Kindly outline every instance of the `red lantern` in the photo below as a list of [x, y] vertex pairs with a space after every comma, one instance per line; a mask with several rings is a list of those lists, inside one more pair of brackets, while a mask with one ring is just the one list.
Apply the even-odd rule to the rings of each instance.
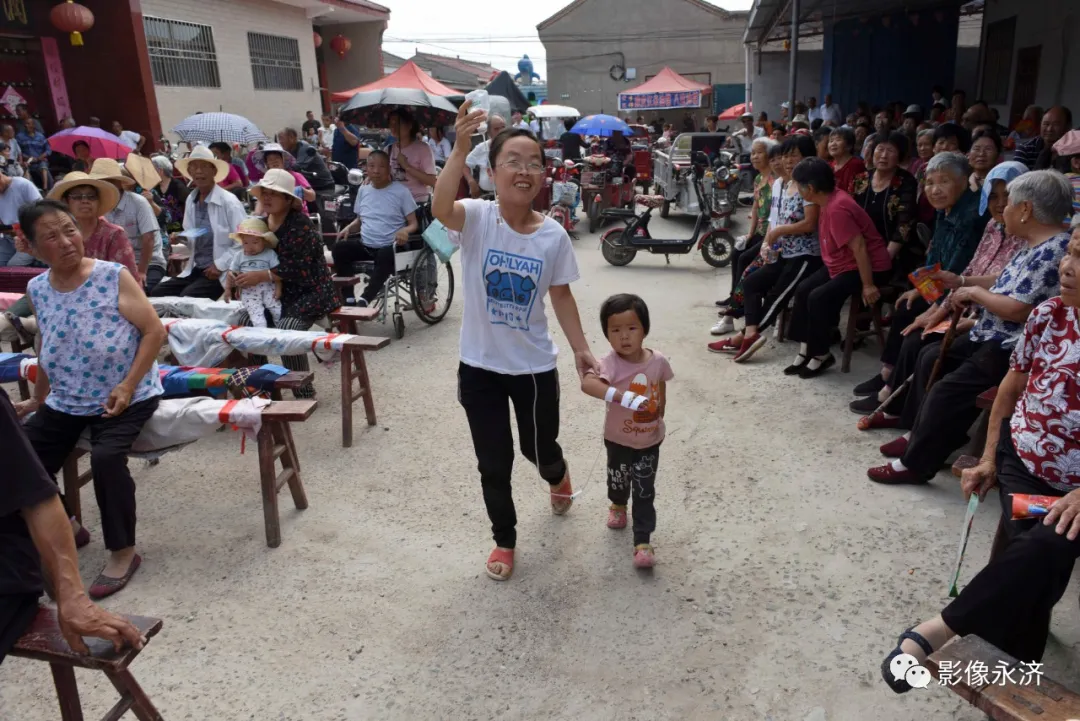
[[330, 45], [331, 49], [342, 59], [351, 48], [351, 41], [343, 35], [338, 34], [331, 40]]
[[50, 19], [54, 26], [62, 32], [70, 33], [70, 41], [73, 46], [83, 46], [82, 33], [92, 28], [94, 23], [94, 16], [88, 8], [71, 0], [65, 2], [54, 7], [50, 14]]
[[313, 32], [313, 42], [316, 49], [320, 48], [322, 44], [322, 36], [317, 32]]

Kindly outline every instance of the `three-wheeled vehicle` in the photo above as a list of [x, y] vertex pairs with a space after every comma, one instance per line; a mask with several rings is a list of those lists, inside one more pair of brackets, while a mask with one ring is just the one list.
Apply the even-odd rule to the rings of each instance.
[[590, 155], [582, 159], [585, 169], [581, 175], [581, 191], [584, 210], [588, 219], [588, 231], [594, 233], [606, 220], [603, 211], [609, 208], [632, 209], [636, 192], [633, 177], [626, 175], [629, 171], [622, 167], [616, 168], [612, 166], [612, 159], [604, 155]]
[[[698, 197], [689, 178], [692, 165], [691, 158], [702, 152], [709, 158], [709, 165], [719, 158], [728, 135], [724, 133], [684, 133], [677, 136], [668, 148], [655, 150], [653, 154], [653, 166], [654, 194], [664, 196], [664, 202], [660, 210], [661, 217], [667, 218], [672, 206], [677, 210], [695, 215], [701, 210], [698, 205]], [[706, 188], [706, 200], [711, 194], [711, 188]]]

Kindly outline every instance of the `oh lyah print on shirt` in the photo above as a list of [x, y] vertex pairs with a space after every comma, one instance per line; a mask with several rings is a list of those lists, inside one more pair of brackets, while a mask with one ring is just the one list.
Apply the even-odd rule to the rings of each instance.
[[544, 264], [542, 260], [491, 249], [486, 255], [483, 266], [489, 322], [496, 325], [504, 325], [521, 330], [529, 330], [529, 318], [535, 301]]

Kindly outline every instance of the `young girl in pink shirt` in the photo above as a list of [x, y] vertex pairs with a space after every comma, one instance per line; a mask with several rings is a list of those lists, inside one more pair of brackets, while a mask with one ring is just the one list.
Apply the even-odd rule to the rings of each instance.
[[601, 306], [600, 321], [604, 332], [613, 350], [600, 361], [600, 373], [586, 372], [581, 386], [588, 395], [608, 401], [605, 423], [605, 444], [608, 456], [607, 482], [610, 505], [607, 524], [610, 529], [624, 529], [627, 524], [627, 505], [632, 495], [634, 567], [651, 568], [654, 564], [654, 552], [649, 540], [656, 524], [654, 501], [659, 449], [665, 435], [666, 382], [673, 378], [673, 372], [666, 358], [657, 351], [642, 346], [650, 327], [648, 308], [644, 301], [636, 295], [620, 294], [608, 298]]

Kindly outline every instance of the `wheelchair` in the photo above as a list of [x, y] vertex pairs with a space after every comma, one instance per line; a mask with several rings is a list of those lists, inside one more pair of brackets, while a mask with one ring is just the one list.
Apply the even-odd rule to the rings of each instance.
[[[370, 306], [379, 310], [377, 319], [384, 324], [390, 316], [396, 339], [403, 339], [405, 332], [404, 312], [413, 311], [424, 324], [434, 325], [442, 321], [448, 312], [453, 299], [455, 288], [454, 272], [450, 263], [442, 263], [420, 235], [432, 221], [429, 204], [422, 204], [416, 212], [420, 227], [420, 233], [412, 235], [404, 246], [395, 246], [395, 270]], [[353, 273], [365, 276], [365, 280], [369, 280], [374, 270], [374, 261], [360, 261], [352, 264]]]

